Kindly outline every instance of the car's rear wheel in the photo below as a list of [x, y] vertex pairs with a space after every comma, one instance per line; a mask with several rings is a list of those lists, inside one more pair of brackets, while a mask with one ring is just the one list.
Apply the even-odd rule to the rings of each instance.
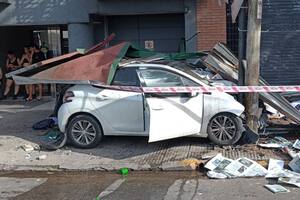
[[208, 137], [213, 143], [224, 146], [229, 145], [235, 144], [241, 137], [244, 130], [242, 122], [240, 118], [232, 114], [228, 113], [220, 113], [212, 118], [208, 126]]
[[102, 139], [103, 135], [101, 127], [98, 121], [91, 116], [87, 115], [80, 115], [73, 117], [68, 124], [67, 129], [68, 138], [71, 143], [76, 147], [83, 148], [92, 148], [98, 145]]

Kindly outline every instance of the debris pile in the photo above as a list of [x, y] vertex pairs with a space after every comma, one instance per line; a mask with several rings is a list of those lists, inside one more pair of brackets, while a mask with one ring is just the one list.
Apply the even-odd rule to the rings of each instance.
[[[261, 101], [260, 108], [261, 109], [260, 124], [266, 127], [269, 123], [273, 124], [274, 120], [280, 125], [286, 125], [295, 124], [300, 125], [300, 114], [299, 110], [300, 106], [300, 97], [299, 93], [287, 92], [289, 93], [259, 93], [260, 101]], [[231, 85], [234, 85], [238, 83], [238, 74], [239, 68], [247, 68], [245, 60], [243, 63], [243, 66], [240, 66], [239, 61], [235, 55], [222, 43], [217, 43], [214, 47], [211, 52], [205, 58], [198, 61], [204, 66], [205, 70], [209, 70], [214, 73], [210, 76], [206, 76], [205, 78], [213, 82], [216, 76], [221, 77], [223, 83], [225, 83], [225, 80], [231, 82]], [[269, 86], [269, 84], [260, 76], [260, 86]], [[228, 86], [230, 84], [223, 84], [224, 86]], [[267, 118], [265, 117], [267, 113]]]
[[275, 193], [286, 192], [290, 191], [281, 185], [289, 185], [293, 186], [300, 187], [300, 155], [298, 154], [288, 165], [292, 170], [284, 169], [285, 164], [283, 160], [270, 159], [268, 165], [268, 169], [267, 169], [258, 163], [252, 160], [245, 157], [239, 158], [235, 160], [222, 156], [222, 154], [218, 154], [208, 161], [204, 166], [208, 171], [207, 174], [208, 178], [217, 179], [237, 178], [244, 177], [264, 177], [267, 179], [273, 179], [277, 180], [275, 184], [269, 184], [265, 185], [266, 188]]
[[[17, 149], [21, 149], [26, 152], [25, 157], [26, 161], [27, 160], [33, 161], [34, 159], [37, 160], [45, 160], [47, 157], [47, 155], [43, 154], [41, 156], [39, 151], [41, 150], [39, 145], [24, 144], [22, 145], [17, 147]], [[40, 155], [33, 155], [35, 154], [39, 153], [38, 154]]]
[[263, 176], [267, 175], [267, 170], [256, 162], [245, 157], [239, 158], [235, 160], [234, 160], [224, 157], [220, 154], [218, 154], [208, 162], [206, 164], [204, 167], [209, 170], [210, 170], [207, 175], [211, 178], [220, 178], [218, 177], [226, 178], [247, 177], [256, 177]]

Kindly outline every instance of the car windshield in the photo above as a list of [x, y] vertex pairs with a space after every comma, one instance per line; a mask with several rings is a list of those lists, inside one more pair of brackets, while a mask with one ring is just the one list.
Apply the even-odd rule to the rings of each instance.
[[168, 65], [177, 69], [184, 72], [189, 75], [195, 78], [208, 85], [210, 85], [210, 81], [208, 81], [208, 80], [201, 77], [196, 71], [197, 71], [196, 67], [190, 64], [183, 62], [172, 62], [168, 63]]

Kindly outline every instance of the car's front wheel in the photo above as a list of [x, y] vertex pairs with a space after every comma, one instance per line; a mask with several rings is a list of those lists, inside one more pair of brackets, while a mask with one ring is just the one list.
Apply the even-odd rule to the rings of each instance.
[[87, 115], [79, 115], [74, 117], [73, 117], [68, 124], [67, 129], [67, 133], [69, 141], [76, 147], [83, 148], [92, 148], [98, 145], [102, 139], [103, 134], [102, 131], [101, 127], [98, 121], [91, 116]]
[[244, 130], [244, 128], [241, 119], [234, 115], [229, 113], [220, 113], [212, 118], [208, 126], [208, 137], [213, 143], [224, 146], [229, 145], [235, 144], [241, 137]]

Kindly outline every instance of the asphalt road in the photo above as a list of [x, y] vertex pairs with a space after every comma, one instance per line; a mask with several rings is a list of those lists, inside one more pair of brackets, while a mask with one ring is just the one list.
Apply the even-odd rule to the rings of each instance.
[[263, 178], [249, 178], [226, 180], [215, 180], [207, 179], [202, 173], [194, 172], [130, 172], [126, 178], [116, 173], [94, 172], [70, 172], [66, 173], [58, 172], [53, 173], [49, 172], [41, 172], [37, 173], [29, 172], [13, 172], [11, 173], [4, 173], [0, 174], [0, 200], [11, 198], [17, 200], [49, 200], [72, 200], [76, 199], [85, 200], [99, 199], [116, 200], [122, 199], [139, 200], [143, 199], [150, 200], [178, 200], [182, 199], [186, 200], [211, 199], [229, 199], [233, 200], [248, 199], [259, 199], [270, 200], [280, 199], [299, 200], [300, 188], [286, 187], [291, 191], [290, 193], [274, 194], [263, 187], [269, 182]]

